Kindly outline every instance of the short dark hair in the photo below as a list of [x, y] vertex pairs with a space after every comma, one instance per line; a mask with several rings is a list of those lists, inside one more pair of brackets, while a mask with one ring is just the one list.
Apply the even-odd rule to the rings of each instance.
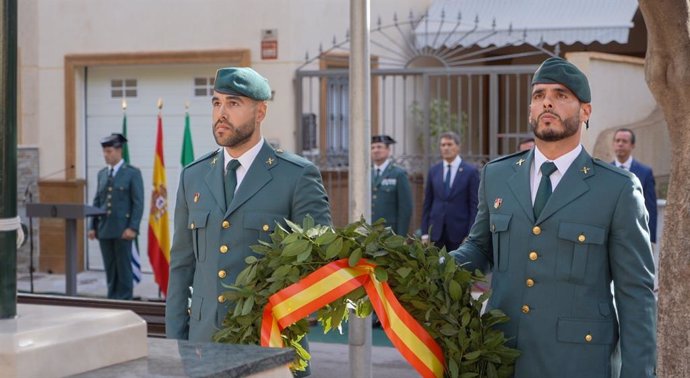
[[618, 128], [614, 133], [614, 140], [617, 133], [622, 132], [626, 132], [630, 133], [631, 137], [631, 144], [635, 145], [636, 138], [635, 134], [631, 129], [627, 128]]
[[454, 141], [457, 145], [460, 145], [460, 135], [455, 132], [451, 131], [447, 131], [440, 134], [439, 141], [442, 139], [450, 139]]

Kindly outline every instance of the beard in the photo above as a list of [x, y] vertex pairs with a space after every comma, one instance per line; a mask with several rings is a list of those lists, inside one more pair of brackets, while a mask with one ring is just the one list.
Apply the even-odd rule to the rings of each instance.
[[[558, 115], [552, 112], [547, 111], [541, 113], [537, 119], [531, 118], [529, 123], [534, 134], [537, 138], [545, 141], [552, 142], [563, 140], [576, 134], [581, 124], [579, 114], [565, 119], [563, 119]], [[563, 126], [561, 130], [557, 129], [552, 126], [545, 126], [539, 129], [539, 118], [545, 114], [549, 114], [557, 118]]]
[[[214, 137], [217, 144], [224, 147], [235, 147], [241, 145], [251, 138], [256, 128], [253, 118], [245, 123], [237, 126], [226, 120], [220, 119], [213, 125], [214, 133]], [[218, 134], [215, 130], [217, 126], [222, 123], [232, 131], [225, 133], [229, 134], [224, 136]]]

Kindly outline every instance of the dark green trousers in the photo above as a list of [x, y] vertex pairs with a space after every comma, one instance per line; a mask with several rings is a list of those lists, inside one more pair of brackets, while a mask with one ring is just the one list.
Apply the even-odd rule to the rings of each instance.
[[106, 274], [108, 290], [108, 299], [121, 299], [128, 300], [133, 298], [133, 276], [131, 262], [131, 255], [132, 241], [121, 239], [99, 239], [99, 242], [104, 263], [104, 267]]

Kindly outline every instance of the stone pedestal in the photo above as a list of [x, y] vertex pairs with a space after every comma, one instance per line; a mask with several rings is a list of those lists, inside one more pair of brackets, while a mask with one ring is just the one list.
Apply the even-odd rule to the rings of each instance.
[[147, 356], [146, 322], [129, 310], [117, 310], [39, 305], [17, 304], [17, 318], [0, 320], [0, 377], [68, 376]]

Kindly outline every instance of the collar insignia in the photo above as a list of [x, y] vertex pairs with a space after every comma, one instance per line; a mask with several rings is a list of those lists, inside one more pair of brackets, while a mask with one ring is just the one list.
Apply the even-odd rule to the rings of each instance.
[[217, 158], [218, 157], [214, 157], [211, 162], [211, 165], [214, 166], [216, 164]]
[[527, 160], [520, 158], [522, 159], [519, 159], [516, 163], [516, 165], [520, 166]]
[[585, 166], [581, 169], [581, 173], [582, 171], [585, 175], [589, 173], [588, 172], [592, 169], [586, 166]]

